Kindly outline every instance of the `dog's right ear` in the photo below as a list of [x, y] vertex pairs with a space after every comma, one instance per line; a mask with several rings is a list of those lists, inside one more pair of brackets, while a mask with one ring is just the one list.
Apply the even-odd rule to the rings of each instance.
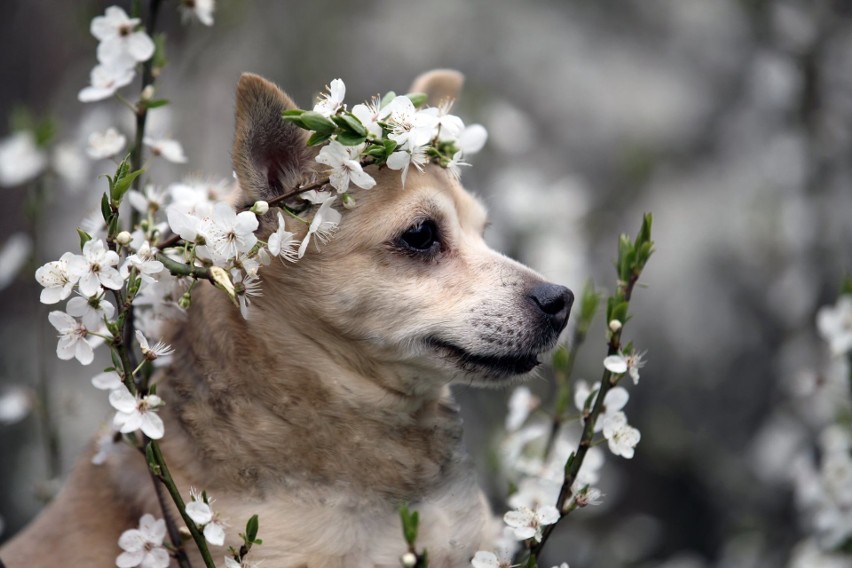
[[307, 134], [300, 128], [282, 119], [283, 110], [298, 108], [291, 99], [276, 85], [257, 75], [246, 73], [240, 77], [236, 95], [236, 125], [232, 156], [234, 170], [246, 202], [271, 199], [294, 187], [299, 183], [311, 160], [311, 155], [307, 145]]

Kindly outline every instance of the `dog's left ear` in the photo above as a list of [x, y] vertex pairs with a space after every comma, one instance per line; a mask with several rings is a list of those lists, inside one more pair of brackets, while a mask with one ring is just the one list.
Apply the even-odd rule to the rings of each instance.
[[456, 100], [459, 95], [464, 82], [464, 75], [459, 71], [448, 69], [437, 69], [422, 74], [414, 80], [409, 91], [413, 93], [417, 92], [428, 94], [427, 104], [431, 106], [436, 106], [443, 101], [447, 99]]
[[257, 75], [247, 73], [242, 75], [237, 86], [236, 101], [236, 126], [232, 155], [233, 167], [246, 202], [271, 199], [300, 183], [304, 171], [310, 166], [311, 155], [306, 143], [307, 135], [302, 129], [282, 119], [282, 111], [296, 107], [292, 100], [276, 85]]

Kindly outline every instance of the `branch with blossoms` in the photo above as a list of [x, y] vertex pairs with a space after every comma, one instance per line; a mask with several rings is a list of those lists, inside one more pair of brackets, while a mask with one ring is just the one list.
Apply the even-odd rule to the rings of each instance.
[[[573, 402], [579, 414], [571, 418], [568, 413], [571, 397], [570, 380], [578, 350], [584, 342], [600, 301], [600, 295], [590, 283], [586, 285], [581, 296], [579, 314], [570, 345], [558, 347], [552, 359], [556, 378], [556, 401], [548, 420], [528, 420], [531, 411], [538, 407], [539, 402], [526, 387], [517, 388], [510, 397], [506, 428], [508, 435], [503, 447], [505, 463], [521, 476], [508, 500], [511, 510], [503, 516], [505, 537], [497, 545], [497, 551], [478, 551], [472, 562], [474, 568], [507, 568], [511, 566], [537, 567], [540, 556], [556, 525], [575, 510], [599, 503], [602, 497], [600, 490], [595, 487], [604, 458], [597, 445], [605, 443], [614, 455], [630, 459], [640, 438], [640, 431], [629, 425], [623, 409], [629, 397], [629, 392], [618, 384], [626, 374], [637, 384], [644, 361], [630, 343], [621, 345], [624, 326], [630, 318], [628, 311], [634, 288], [653, 250], [651, 235], [652, 217], [647, 213], [635, 240], [621, 235], [616, 266], [618, 281], [614, 294], [608, 298], [606, 306], [607, 332], [607, 354], [603, 361], [604, 370], [600, 383], [590, 386], [580, 379], [573, 387]], [[566, 427], [574, 420], [579, 420], [583, 426], [578, 440], [572, 440]], [[525, 546], [515, 554], [518, 540]]]

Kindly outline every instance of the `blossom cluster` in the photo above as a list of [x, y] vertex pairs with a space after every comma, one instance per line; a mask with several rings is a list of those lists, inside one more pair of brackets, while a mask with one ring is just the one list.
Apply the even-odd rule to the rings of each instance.
[[852, 430], [849, 426], [848, 417], [852, 407], [849, 380], [852, 363], [852, 292], [840, 296], [835, 305], [823, 307], [817, 314], [817, 329], [828, 345], [831, 359], [823, 374], [801, 376], [797, 388], [798, 401], [809, 419], [818, 421], [818, 460], [809, 448], [794, 458], [792, 472], [796, 499], [805, 527], [811, 535], [794, 548], [790, 568], [803, 568], [809, 566], [848, 566], [850, 561], [848, 554], [849, 544], [852, 540]]

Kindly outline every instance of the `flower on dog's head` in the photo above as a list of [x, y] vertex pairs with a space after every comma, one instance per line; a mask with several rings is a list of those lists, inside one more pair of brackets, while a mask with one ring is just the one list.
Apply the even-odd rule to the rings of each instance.
[[302, 258], [306, 251], [307, 247], [312, 235], [315, 235], [320, 242], [325, 242], [336, 230], [342, 218], [341, 213], [331, 207], [336, 200], [338, 196], [331, 196], [324, 201], [314, 216], [307, 233], [300, 245], [298, 253], [298, 258]]
[[339, 109], [344, 108], [343, 101], [346, 91], [345, 83], [339, 78], [331, 81], [330, 86], [327, 87], [328, 93], [323, 94], [320, 99], [315, 105], [313, 109], [316, 112], [326, 117], [336, 114]]
[[349, 188], [350, 182], [364, 189], [369, 189], [375, 186], [376, 182], [370, 175], [365, 172], [357, 158], [363, 149], [363, 145], [355, 146], [345, 146], [336, 141], [331, 141], [328, 145], [323, 147], [316, 158], [316, 161], [329, 167], [329, 183], [340, 193], [346, 192]]

